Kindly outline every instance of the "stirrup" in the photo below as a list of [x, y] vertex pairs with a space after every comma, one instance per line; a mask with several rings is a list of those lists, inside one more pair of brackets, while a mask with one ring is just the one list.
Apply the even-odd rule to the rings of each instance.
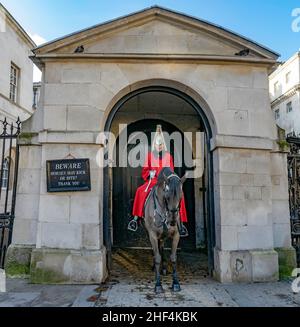
[[187, 228], [182, 224], [181, 225], [181, 229], [179, 231], [180, 237], [188, 237], [189, 235]]
[[138, 228], [138, 224], [137, 219], [132, 219], [128, 224], [128, 225], [127, 229], [131, 231], [136, 232]]

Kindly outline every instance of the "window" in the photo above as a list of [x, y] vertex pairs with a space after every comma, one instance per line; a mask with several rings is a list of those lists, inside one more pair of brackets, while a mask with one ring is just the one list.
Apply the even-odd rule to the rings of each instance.
[[280, 90], [280, 84], [278, 81], [274, 83], [274, 94], [277, 94]]
[[37, 108], [38, 100], [39, 102], [40, 91], [40, 87], [34, 87], [33, 90], [33, 108]]
[[277, 121], [280, 117], [280, 111], [281, 110], [277, 109], [275, 111], [275, 118]]
[[8, 189], [6, 188], [8, 188], [8, 184], [9, 168], [9, 159], [7, 158], [5, 158], [3, 162], [2, 175], [2, 188]]
[[288, 102], [286, 105], [286, 112], [288, 113], [292, 112], [293, 108], [292, 107], [292, 102]]
[[11, 64], [10, 79], [10, 100], [14, 102], [17, 102], [18, 95], [19, 73], [19, 69], [13, 64]]
[[286, 84], [289, 84], [291, 80], [291, 71], [287, 73], [286, 76]]

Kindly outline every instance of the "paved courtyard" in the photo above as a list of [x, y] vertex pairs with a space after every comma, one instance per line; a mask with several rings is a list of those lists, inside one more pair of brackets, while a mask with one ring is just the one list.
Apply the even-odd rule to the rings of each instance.
[[169, 289], [170, 283], [169, 279], [165, 280], [164, 286], [165, 290], [164, 294], [156, 295], [153, 291], [153, 284], [136, 282], [132, 280], [113, 280], [101, 285], [90, 285], [86, 286], [70, 285], [37, 285], [29, 284], [27, 279], [7, 279], [7, 293], [0, 293], [0, 307], [138, 307], [142, 306], [151, 307], [263, 307], [300, 307], [300, 294], [293, 294], [289, 280], [276, 283], [242, 284], [223, 285], [210, 279], [202, 280], [198, 282], [182, 283], [182, 291], [174, 294]]
[[178, 272], [181, 277], [182, 292], [174, 293], [170, 290], [172, 280], [171, 273], [163, 277], [164, 293], [157, 295], [154, 292], [153, 273], [151, 269], [151, 257], [143, 252], [139, 255], [135, 252], [117, 250], [113, 256], [113, 268], [109, 280], [101, 285], [42, 285], [30, 284], [28, 279], [7, 279], [7, 293], [0, 293], [0, 307], [142, 307], [265, 307], [300, 307], [300, 294], [293, 294], [291, 287], [291, 280], [286, 280], [275, 283], [229, 284], [221, 284], [209, 277], [205, 268], [205, 257], [201, 256], [195, 260], [195, 256], [190, 255], [191, 262], [187, 253], [184, 254], [184, 258], [179, 256]]
[[108, 289], [99, 296], [96, 306], [106, 306], [110, 307], [119, 306], [130, 306], [137, 307], [141, 306], [162, 307], [240, 307], [262, 307], [283, 306], [296, 307], [300, 306], [300, 294], [294, 295], [291, 290], [290, 283], [286, 282], [259, 284], [229, 285], [223, 285], [212, 280], [208, 280], [184, 284], [182, 284], [182, 291], [178, 293], [172, 293], [168, 287], [172, 284], [166, 282], [164, 294], [159, 295], [155, 295], [153, 291], [153, 284], [145, 284], [127, 283], [123, 281], [117, 284], [110, 283]]

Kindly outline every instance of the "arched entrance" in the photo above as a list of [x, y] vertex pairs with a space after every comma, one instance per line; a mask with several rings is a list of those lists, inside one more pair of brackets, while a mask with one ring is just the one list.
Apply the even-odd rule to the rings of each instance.
[[[141, 176], [142, 167], [133, 168], [129, 166], [127, 167], [119, 167], [119, 155], [120, 151], [119, 136], [116, 143], [116, 150], [117, 166], [113, 170], [113, 197], [112, 201], [113, 231], [113, 246], [117, 247], [134, 248], [145, 248], [150, 246], [146, 232], [143, 228], [139, 228], [137, 232], [133, 233], [127, 229], [128, 222], [131, 218], [132, 207], [136, 189], [144, 182]], [[176, 148], [172, 142], [169, 150], [175, 162], [184, 156], [184, 135], [177, 127], [165, 121], [158, 119], [143, 119], [128, 125], [127, 131], [127, 140], [129, 140], [130, 136], [137, 132], [142, 132], [146, 134], [148, 139], [148, 144], [151, 144], [151, 135], [159, 123], [162, 127], [163, 131], [171, 135], [172, 133], [177, 132], [182, 136], [182, 142], [181, 147]], [[184, 185], [184, 190], [187, 212], [189, 219], [187, 226], [189, 233], [189, 237], [182, 239], [179, 246], [189, 250], [195, 248], [195, 212], [194, 189], [194, 179], [187, 179]], [[179, 176], [183, 176], [188, 169], [184, 160], [181, 167], [175, 167], [175, 171]], [[135, 147], [139, 145], [139, 143], [128, 144], [127, 148], [122, 150], [126, 151], [126, 155]], [[138, 139], [138, 134], [135, 135]], [[191, 149], [186, 150], [191, 152]]]
[[[213, 269], [213, 248], [215, 244], [214, 210], [213, 199], [213, 180], [212, 157], [210, 150], [210, 141], [212, 133], [207, 117], [198, 103], [190, 96], [176, 89], [163, 86], [149, 86], [129, 93], [116, 103], [109, 115], [105, 125], [105, 132], [113, 132], [116, 136], [118, 124], [128, 124], [128, 136], [132, 132], [143, 131], [147, 134], [154, 131], [156, 124], [160, 123], [167, 132], [179, 131], [181, 133], [191, 130], [193, 132], [203, 132], [203, 159], [204, 172], [199, 181], [190, 180], [185, 187], [185, 195], [188, 199], [189, 223], [190, 236], [188, 241], [182, 242], [182, 246], [206, 247], [208, 256], [208, 266], [211, 273]], [[113, 246], [125, 246], [130, 247], [134, 245], [144, 247], [146, 238], [142, 231], [130, 237], [126, 229], [131, 208], [131, 203], [136, 189], [140, 184], [140, 171], [136, 168], [114, 168], [104, 167], [103, 225], [104, 235], [104, 244], [107, 249], [108, 268], [111, 268], [111, 251]], [[183, 166], [177, 168], [177, 172], [180, 176], [187, 168]], [[170, 149], [173, 154], [176, 149]]]

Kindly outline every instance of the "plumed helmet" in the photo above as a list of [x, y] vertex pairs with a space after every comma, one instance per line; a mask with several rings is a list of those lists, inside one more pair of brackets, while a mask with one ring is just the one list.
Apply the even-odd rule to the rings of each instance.
[[157, 124], [156, 131], [153, 142], [152, 146], [152, 150], [156, 149], [155, 148], [155, 145], [162, 145], [164, 150], [168, 150], [167, 149], [164, 137], [162, 130], [162, 126]]

